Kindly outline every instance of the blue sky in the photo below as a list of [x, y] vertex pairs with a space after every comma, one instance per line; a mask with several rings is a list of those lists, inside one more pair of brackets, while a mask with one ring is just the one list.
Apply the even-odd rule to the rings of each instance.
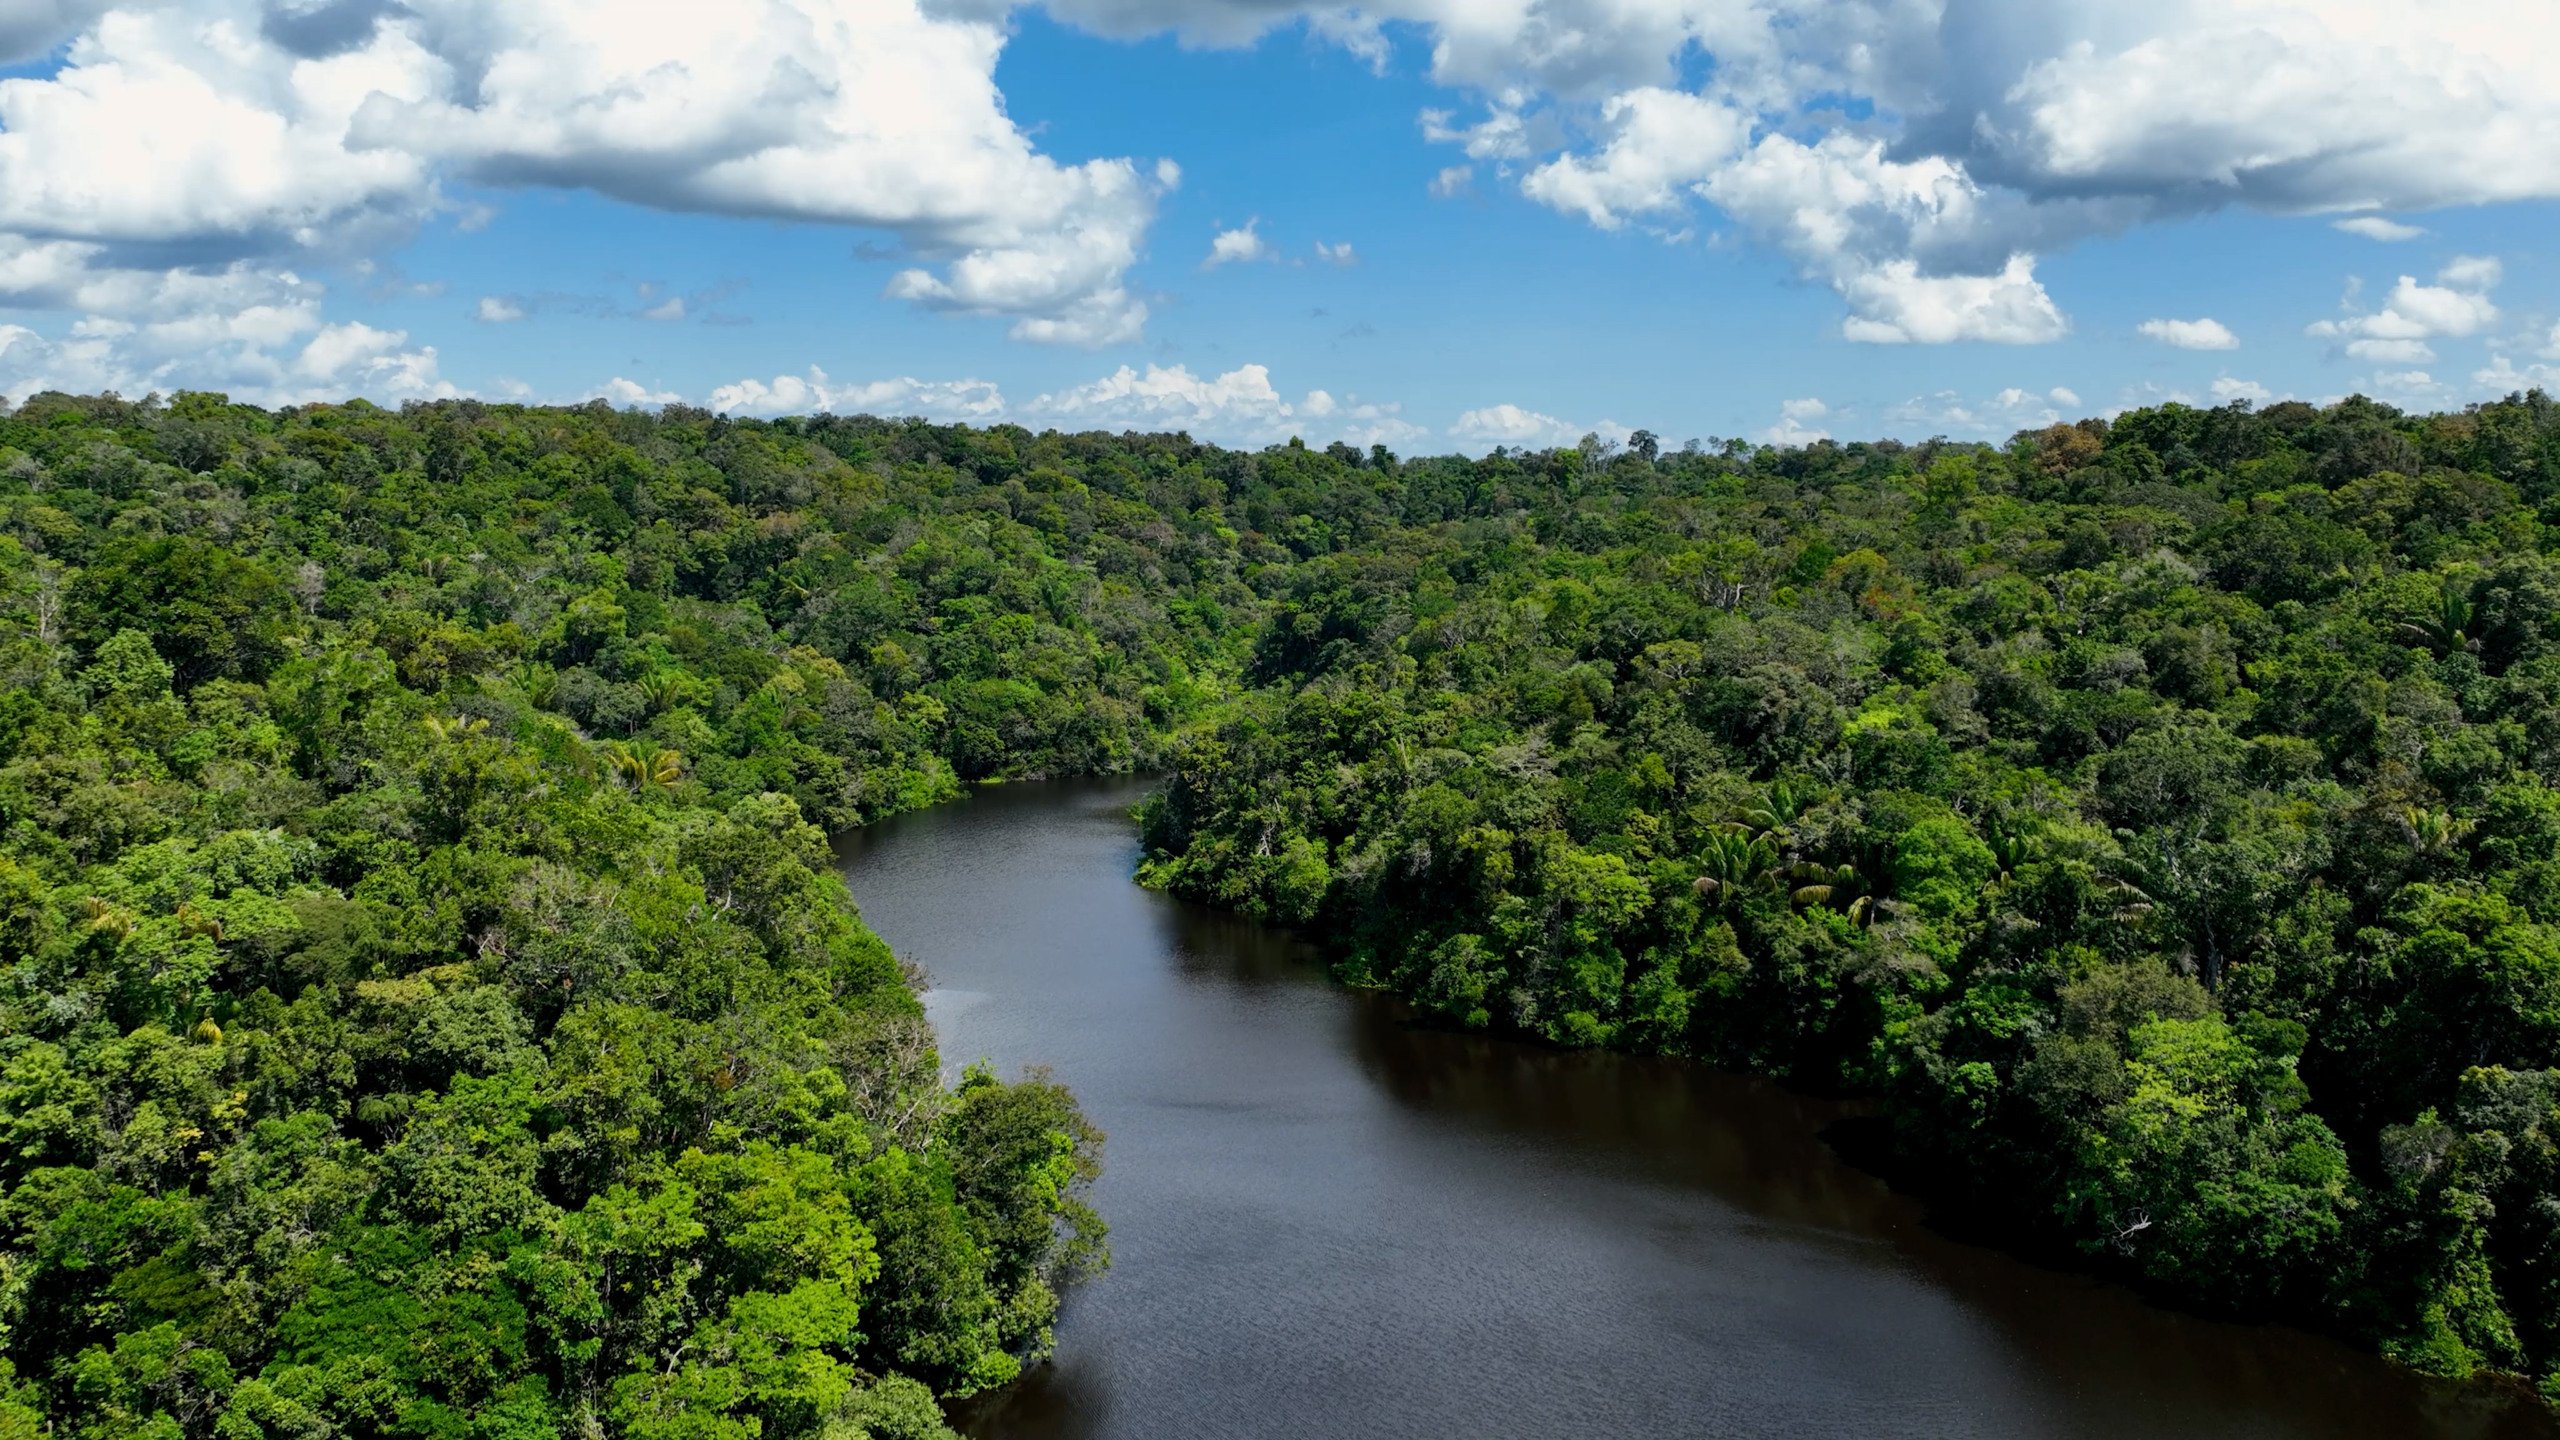
[[[493, 12], [465, 0], [212, 0], [180, 6], [0, 0], [0, 260], [0, 390], [221, 388], [262, 402], [445, 395], [699, 403], [757, 413], [828, 407], [1077, 427], [1185, 428], [1210, 439], [1383, 441], [1402, 451], [1555, 443], [1642, 426], [1666, 437], [1983, 436], [2138, 403], [2372, 394], [2420, 409], [2560, 379], [2560, 144], [2515, 145], [2560, 134], [2560, 25], [2524, 0], [2465, 34], [2398, 35], [2389, 0], [2260, 0], [2212, 7], [2059, 0], [1991, 43], [1970, 41], [2009, 0], [1637, 0], [1414, 7], [1383, 23], [1268, 1], [1065, 0], [1049, 9], [871, 0], [743, 0], [717, 37], [679, 5], [530, 0]], [[1220, 234], [1246, 258], [1207, 264]]]

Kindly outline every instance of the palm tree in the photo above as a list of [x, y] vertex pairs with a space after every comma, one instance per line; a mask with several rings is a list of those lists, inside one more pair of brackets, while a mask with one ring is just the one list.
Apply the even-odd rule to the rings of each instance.
[[1749, 885], [1775, 877], [1780, 854], [1768, 834], [1751, 835], [1740, 825], [1726, 825], [1707, 835], [1701, 861], [1702, 872], [1693, 883], [1694, 891], [1718, 906], [1727, 903]]
[[2107, 922], [2118, 926], [2135, 927], [2147, 922], [2157, 908], [2154, 900], [2146, 891], [2126, 880], [2118, 878], [2100, 882], [2096, 891], [2111, 907], [2106, 913]]
[[224, 938], [224, 929], [221, 920], [189, 901], [182, 901], [175, 910], [175, 919], [186, 936], [209, 938], [219, 942]]
[[515, 669], [511, 677], [517, 688], [532, 705], [539, 709], [551, 709], [557, 693], [558, 672], [553, 666], [539, 662], [525, 662]]
[[2401, 808], [2399, 815], [2400, 822], [2414, 849], [2423, 857], [2439, 857], [2451, 853], [2474, 827], [2475, 821], [2456, 818], [2444, 812], [2410, 804]]
[[87, 928], [91, 933], [106, 935], [120, 941], [129, 937], [136, 923], [136, 918], [131, 912], [100, 897], [92, 896], [84, 900], [81, 909]]
[[1813, 807], [1817, 797], [1811, 787], [1795, 785], [1781, 778], [1771, 783], [1761, 802], [1739, 812], [1737, 818], [1742, 823], [1779, 843], [1784, 843], [1788, 838], [1787, 827]]
[[2016, 874], [2034, 854], [2034, 848], [2024, 835], [2003, 830], [1995, 830], [1986, 836], [1986, 844], [1994, 857], [1995, 865], [1994, 873], [1984, 886], [1985, 894], [1996, 896], [2005, 892], [2015, 881]]
[[674, 671], [656, 670], [642, 676], [634, 682], [647, 698], [652, 713], [662, 712], [672, 707], [684, 694], [683, 678]]
[[1796, 866], [1789, 877], [1797, 882], [1789, 898], [1800, 908], [1829, 908], [1845, 914], [1853, 925], [1863, 929], [1873, 924], [1888, 903], [1852, 864], [1826, 865], [1807, 863]]
[[668, 788], [684, 777], [684, 764], [680, 753], [672, 749], [659, 749], [646, 756], [640, 776], [641, 785], [648, 788]]
[[2471, 599], [2449, 579], [2442, 583], [2436, 614], [2401, 622], [2398, 628], [2401, 634], [2443, 654], [2478, 650], [2481, 642], [2475, 632], [2477, 610]]
[[421, 718], [424, 728], [438, 741], [456, 740], [485, 733], [490, 728], [487, 718], [462, 716], [440, 717], [431, 714]]
[[604, 746], [604, 758], [609, 769], [635, 791], [668, 788], [684, 777], [684, 767], [681, 753], [671, 749], [643, 751], [625, 742], [613, 741]]

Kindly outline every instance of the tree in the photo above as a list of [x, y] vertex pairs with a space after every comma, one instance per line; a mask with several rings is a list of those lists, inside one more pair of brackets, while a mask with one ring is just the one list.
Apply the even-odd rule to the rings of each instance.
[[285, 655], [284, 628], [296, 610], [282, 582], [264, 565], [192, 536], [109, 539], [72, 582], [66, 631], [75, 644], [93, 653], [118, 631], [131, 630], [148, 636], [155, 650], [170, 664], [180, 690], [214, 678], [260, 680]]

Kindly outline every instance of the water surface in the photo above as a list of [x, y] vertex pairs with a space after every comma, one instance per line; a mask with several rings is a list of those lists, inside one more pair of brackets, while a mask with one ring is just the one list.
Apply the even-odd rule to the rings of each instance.
[[1955, 1440], [1959, 1437], [2175, 1437], [2179, 1440], [2506, 1440], [2559, 1434], [2530, 1399], [2491, 1387], [2440, 1387], [2330, 1341], [2281, 1328], [2226, 1325], [2154, 1307], [2119, 1288], [1950, 1240], [1923, 1224], [1919, 1206], [1838, 1159], [1820, 1136], [1838, 1110], [1756, 1080], [1619, 1056], [1566, 1054], [1402, 1025], [1388, 1000], [1339, 990], [1292, 937], [1143, 891], [1129, 881], [1138, 848], [1126, 812], [1142, 785], [1014, 785], [880, 826], [846, 843], [847, 878], [871, 925], [932, 977], [926, 998], [948, 1061], [1051, 1066], [1110, 1136], [1096, 1202], [1112, 1226], [1113, 1269], [1068, 1298], [1055, 1360], [966, 1418], [980, 1440], [1304, 1440], [1697, 1436]]

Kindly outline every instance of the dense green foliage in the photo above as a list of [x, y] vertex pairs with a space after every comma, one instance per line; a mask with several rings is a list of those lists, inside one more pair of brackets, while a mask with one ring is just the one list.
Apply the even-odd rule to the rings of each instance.
[[1060, 1283], [1097, 1260], [1098, 1224], [1079, 1198], [1099, 1142], [1055, 1085], [974, 1075], [948, 1094], [909, 987], [830, 877], [822, 834], [951, 797], [974, 779], [1169, 768], [1146, 820], [1151, 883], [1322, 930], [1353, 980], [1392, 987], [1442, 1023], [1678, 1055], [1876, 1095], [1926, 1182], [1988, 1221], [2036, 1226], [2193, 1302], [2348, 1329], [2438, 1372], [2560, 1368], [2560, 794], [2560, 422], [2542, 396], [2428, 418], [2369, 404], [2147, 410], [1985, 446], [1585, 447], [1472, 461], [828, 418], [774, 422], [465, 404], [262, 412], [195, 395], [164, 405], [42, 396], [0, 417], [0, 1317], [0, 1433], [197, 1436], [925, 1435], [935, 1399], [999, 1384], [1044, 1346]]
[[[1100, 1261], [1100, 1225], [1083, 1201], [1101, 1141], [1058, 1085], [972, 1073], [951, 1093], [907, 977], [850, 906], [822, 829], [953, 794], [960, 773], [1123, 763], [1148, 730], [1143, 704], [1188, 704], [1178, 675], [1159, 692], [1128, 676], [1147, 639], [1135, 618], [1115, 651], [1055, 617], [1092, 598], [1093, 579], [916, 502], [883, 506], [876, 479], [820, 445], [596, 414], [386, 414], [360, 406], [278, 417], [189, 396], [170, 408], [40, 397], [0, 425], [0, 1408], [0, 1437], [544, 1440], [548, 1437], [946, 1437], [936, 1399], [1002, 1384], [1046, 1348], [1061, 1284]], [[830, 594], [779, 635], [754, 597]], [[831, 523], [878, 528], [828, 551]], [[898, 569], [858, 560], [894, 542]]]
[[2164, 408], [2022, 436], [2004, 450], [1882, 445], [1677, 455], [1589, 450], [1345, 476], [1409, 523], [1289, 571], [1251, 658], [1259, 692], [1179, 756], [1168, 793], [1147, 814], [1153, 883], [1326, 932], [1352, 980], [1391, 987], [1446, 1023], [1699, 1058], [1878, 1096], [1907, 1156], [1947, 1200], [1983, 1223], [2063, 1237], [2193, 1303], [2338, 1327], [2444, 1374], [2493, 1367], [2560, 1385], [2560, 798], [2560, 476], [2560, 409], [2538, 394], [2452, 416], [2408, 417], [2378, 405]]

